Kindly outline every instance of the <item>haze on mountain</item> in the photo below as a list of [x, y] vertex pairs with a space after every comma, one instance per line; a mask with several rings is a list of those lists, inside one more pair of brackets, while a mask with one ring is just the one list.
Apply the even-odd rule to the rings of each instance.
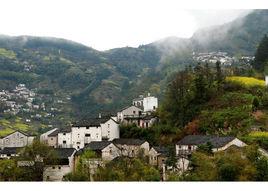
[[43, 0], [36, 1], [32, 0], [21, 1], [17, 0], [10, 0], [1, 2], [0, 21], [1, 19], [1, 29], [0, 34], [16, 36], [20, 35], [43, 36], [48, 36], [68, 39], [74, 41], [81, 43], [99, 50], [105, 50], [113, 48], [129, 46], [134, 47], [145, 44], [170, 36], [174, 36], [184, 38], [189, 38], [199, 28], [226, 23], [248, 12], [248, 10], [188, 10], [182, 8], [183, 4], [178, 1], [170, 0], [166, 1], [162, 0], [154, 1], [148, 0], [144, 2], [140, 0], [134, 1], [116, 0], [112, 1], [98, 0], [85, 1], [83, 0], [70, 0], [62, 2], [61, 1]]

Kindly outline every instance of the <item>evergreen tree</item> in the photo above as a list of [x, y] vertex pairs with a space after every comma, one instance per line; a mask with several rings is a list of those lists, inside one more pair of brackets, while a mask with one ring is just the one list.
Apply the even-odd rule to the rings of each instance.
[[265, 69], [266, 63], [268, 60], [268, 38], [266, 34], [261, 41], [259, 45], [255, 54], [255, 59], [253, 63], [253, 67], [258, 70], [260, 71], [264, 71]]

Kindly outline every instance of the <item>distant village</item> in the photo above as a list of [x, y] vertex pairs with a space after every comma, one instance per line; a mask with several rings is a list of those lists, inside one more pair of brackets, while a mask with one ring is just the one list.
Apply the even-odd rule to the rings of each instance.
[[[50, 118], [50, 119], [55, 117], [57, 113], [61, 112], [61, 107], [58, 107], [64, 105], [66, 101], [71, 99], [68, 97], [64, 98], [65, 100], [59, 98], [55, 100], [51, 100], [49, 96], [38, 94], [36, 90], [32, 90], [28, 88], [25, 84], [19, 84], [12, 90], [0, 90], [0, 102], [4, 105], [4, 109], [2, 112], [6, 114], [16, 115], [23, 114], [25, 122], [29, 123], [33, 120], [39, 120], [45, 118]], [[52, 124], [47, 126], [52, 127]], [[45, 103], [50, 103], [49, 105]]]
[[251, 62], [254, 60], [254, 56], [242, 56], [239, 58], [237, 58], [233, 56], [229, 56], [227, 52], [213, 52], [201, 53], [197, 53], [193, 52], [193, 59], [198, 62], [203, 63], [210, 63], [215, 64], [218, 60], [224, 66], [229, 66], [233, 65], [237, 63], [242, 63], [246, 65], [250, 66]]
[[[151, 145], [145, 140], [127, 138], [120, 138], [120, 124], [134, 124], [140, 128], [147, 128], [158, 122], [159, 119], [153, 114], [158, 107], [158, 98], [149, 94], [145, 96], [140, 96], [132, 101], [130, 105], [118, 111], [116, 116], [102, 116], [100, 113], [98, 118], [90, 118], [72, 123], [69, 127], [51, 129], [37, 137], [32, 136], [20, 131], [16, 131], [6, 136], [0, 138], [0, 159], [9, 159], [13, 157], [19, 156], [19, 149], [24, 147], [32, 143], [34, 139], [38, 139], [54, 149], [60, 159], [57, 164], [47, 165], [43, 171], [43, 181], [62, 181], [67, 174], [76, 171], [77, 165], [80, 158], [83, 153], [88, 150], [94, 151], [98, 156], [95, 158], [88, 159], [89, 168], [89, 172], [93, 175], [96, 171], [98, 167], [103, 166], [108, 162], [116, 159], [121, 156], [126, 157], [133, 158], [137, 157], [141, 154], [149, 158], [149, 164], [154, 166], [160, 170], [163, 181], [167, 179], [167, 171], [175, 171], [182, 173], [189, 168], [190, 156], [200, 145], [211, 143], [213, 152], [224, 151], [233, 146], [240, 147], [246, 146], [246, 144], [237, 138], [230, 136], [221, 137], [217, 136], [195, 135], [189, 135], [183, 138], [174, 145], [174, 151], [176, 159], [176, 167], [169, 167], [166, 163], [170, 153], [166, 147]], [[34, 164], [23, 161], [19, 161], [18, 166], [30, 166]], [[268, 153], [264, 150], [260, 149], [261, 153], [268, 157]], [[31, 98], [35, 95], [31, 93]], [[94, 181], [93, 176], [90, 179]]]

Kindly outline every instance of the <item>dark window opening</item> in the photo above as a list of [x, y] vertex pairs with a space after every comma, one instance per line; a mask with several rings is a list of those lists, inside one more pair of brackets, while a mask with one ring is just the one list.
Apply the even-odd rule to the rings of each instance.
[[66, 144], [66, 141], [63, 141], [63, 144]]
[[85, 134], [85, 137], [90, 137], [92, 135], [90, 134]]

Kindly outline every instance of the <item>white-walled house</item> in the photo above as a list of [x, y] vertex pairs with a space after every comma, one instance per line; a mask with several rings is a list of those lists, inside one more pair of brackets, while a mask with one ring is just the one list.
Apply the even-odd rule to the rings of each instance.
[[79, 149], [84, 147], [86, 145], [93, 141], [112, 140], [116, 138], [119, 138], [120, 134], [119, 124], [111, 118], [109, 117], [110, 118], [103, 117], [105, 118], [90, 118], [86, 120], [75, 123], [72, 126], [72, 142], [73, 148]]
[[219, 151], [223, 151], [230, 147], [230, 146], [234, 145], [238, 147], [242, 147], [246, 146], [246, 144], [240, 140], [234, 137], [230, 136], [219, 137], [219, 136], [196, 135], [188, 135], [176, 143], [176, 155], [179, 156], [186, 156], [190, 154], [198, 148], [198, 146], [203, 145], [209, 143], [212, 145], [212, 151], [215, 152]]
[[108, 120], [106, 119], [105, 121], [105, 119], [100, 123], [101, 127], [101, 132], [102, 140], [106, 140], [111, 141], [114, 139], [116, 139], [120, 138], [120, 130], [118, 122], [113, 119], [114, 118], [109, 118]]
[[19, 156], [19, 150], [22, 148], [16, 147], [6, 147], [2, 149], [0, 149], [0, 159], [9, 159], [13, 157]]
[[122, 156], [133, 157], [137, 157], [142, 151], [145, 156], [148, 156], [150, 148], [149, 144], [147, 141], [138, 139], [129, 139], [123, 138], [125, 139], [114, 139], [112, 142], [118, 147], [120, 151]]
[[72, 132], [71, 128], [67, 128], [65, 129], [61, 129], [58, 133], [58, 147], [61, 148], [73, 148], [72, 143]]
[[58, 148], [54, 149], [57, 155], [58, 160], [56, 164], [47, 165], [44, 167], [43, 176], [43, 180], [46, 181], [62, 181], [65, 175], [72, 172], [74, 168], [74, 156], [76, 152], [77, 151], [73, 148]]
[[148, 96], [144, 97], [141, 95], [139, 98], [133, 99], [132, 103], [133, 105], [144, 109], [142, 110], [145, 112], [150, 112], [155, 111], [158, 107], [158, 98], [150, 95], [150, 93], [148, 93]]
[[83, 153], [84, 151], [89, 150], [94, 151], [98, 158], [100, 158], [104, 161], [110, 161], [121, 155], [120, 150], [117, 146], [110, 141], [95, 141], [90, 143], [89, 143], [86, 147], [79, 151], [79, 152]]
[[265, 75], [265, 85], [268, 86], [268, 75]]
[[40, 142], [47, 143], [48, 143], [48, 135], [49, 135], [55, 131], [59, 129], [58, 128], [54, 128], [54, 129], [48, 131], [40, 135]]
[[33, 141], [35, 137], [27, 134], [21, 131], [18, 131], [18, 130], [11, 133], [10, 134], [0, 138], [0, 148], [11, 147], [23, 147], [31, 144]]
[[117, 120], [118, 122], [122, 122], [123, 121], [125, 117], [136, 117], [142, 115], [143, 110], [140, 108], [136, 106], [132, 105], [133, 106], [129, 106], [124, 108], [117, 113]]

